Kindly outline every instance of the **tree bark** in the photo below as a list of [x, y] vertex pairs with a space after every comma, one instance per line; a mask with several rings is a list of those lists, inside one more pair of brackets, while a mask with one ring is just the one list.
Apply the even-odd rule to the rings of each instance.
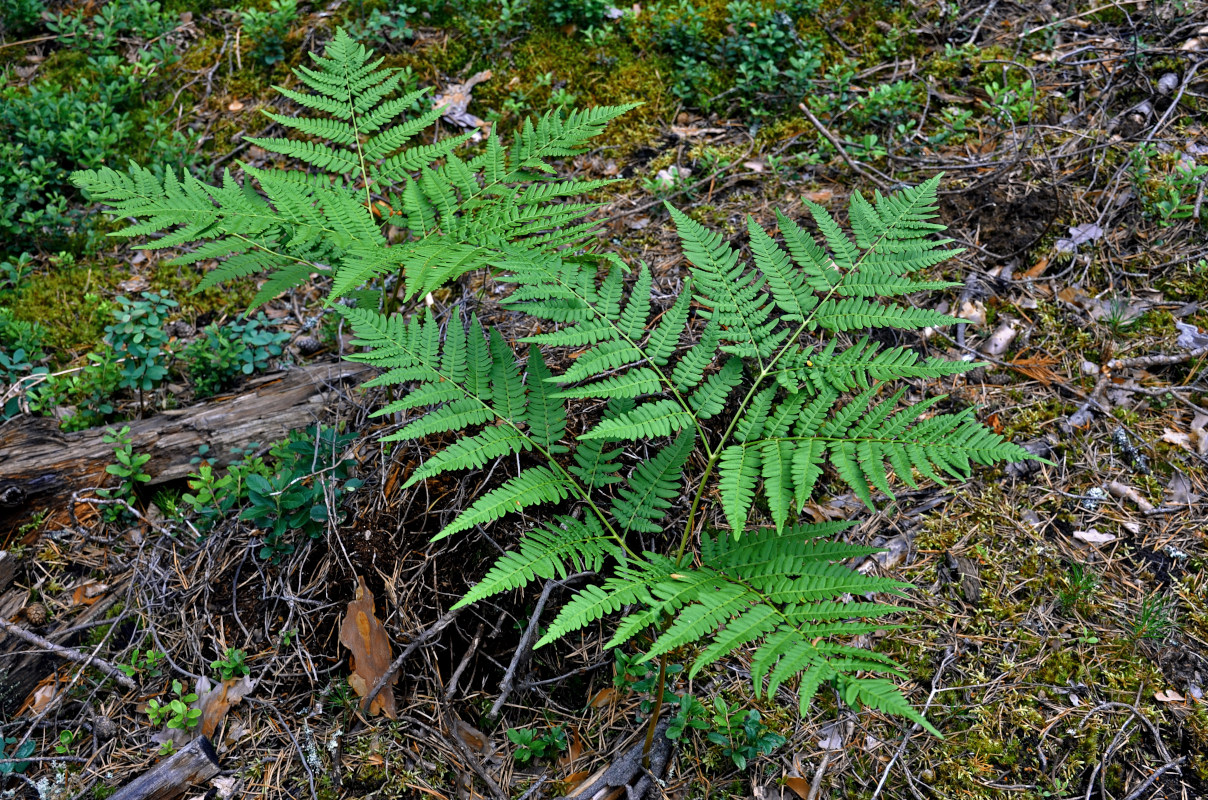
[[0, 427], [0, 532], [34, 511], [67, 503], [73, 491], [106, 482], [105, 467], [113, 461], [113, 446], [102, 441], [106, 429], [129, 424], [134, 452], [151, 454], [152, 458], [142, 469], [151, 476], [150, 486], [182, 478], [196, 469], [190, 460], [199, 455], [200, 446], [208, 444], [207, 460], [222, 466], [236, 459], [232, 451], [254, 442], [266, 443], [283, 438], [288, 432], [314, 423], [341, 387], [367, 375], [371, 368], [351, 362], [315, 364], [257, 377], [246, 384], [233, 396], [219, 397], [188, 408], [164, 411], [152, 417], [75, 433], [60, 432], [52, 419], [17, 417]]

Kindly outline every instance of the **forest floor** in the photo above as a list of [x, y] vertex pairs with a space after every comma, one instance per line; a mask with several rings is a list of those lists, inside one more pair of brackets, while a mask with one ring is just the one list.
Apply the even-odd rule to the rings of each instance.
[[[196, 464], [157, 476], [155, 437], [132, 440], [129, 453], [151, 455], [147, 485], [128, 492], [103, 462], [36, 494], [4, 471], [31, 434], [69, 449], [128, 423], [138, 433], [199, 403], [217, 408], [301, 365], [335, 371], [351, 340], [314, 289], [270, 301], [256, 325], [236, 327], [257, 283], [191, 293], [203, 272], [103, 235], [112, 228], [65, 179], [69, 170], [136, 161], [190, 169], [204, 179], [274, 160], [244, 138], [272, 131], [261, 110], [290, 108], [273, 90], [344, 24], [419, 85], [443, 91], [484, 69], [465, 110], [506, 132], [549, 108], [644, 102], [609, 128], [594, 151], [561, 164], [564, 174], [618, 180], [598, 194], [601, 235], [626, 262], [648, 261], [660, 287], [677, 287], [686, 270], [664, 201], [738, 240], [748, 214], [768, 225], [774, 208], [799, 219], [805, 198], [838, 212], [853, 191], [889, 190], [943, 173], [939, 202], [947, 233], [964, 252], [935, 273], [962, 286], [925, 300], [969, 323], [894, 340], [924, 353], [984, 361], [985, 367], [920, 389], [975, 408], [982, 422], [1050, 460], [978, 470], [966, 484], [907, 491], [872, 515], [850, 494], [815, 495], [814, 518], [858, 520], [849, 540], [887, 548], [869, 567], [913, 584], [905, 628], [873, 636], [873, 646], [907, 666], [906, 696], [945, 734], [942, 739], [875, 711], [853, 711], [824, 691], [803, 719], [792, 702], [752, 697], [741, 658], [672, 689], [760, 713], [761, 724], [786, 742], [742, 768], [702, 731], [681, 738], [653, 797], [1191, 799], [1208, 796], [1208, 210], [1208, 5], [1202, 2], [975, 2], [669, 3], [618, 10], [589, 0], [329, 3], [107, 2], [36, 4], [2, 1], [0, 129], [0, 587], [0, 789], [18, 797], [108, 797], [195, 733], [165, 727], [155, 709], [229, 678], [226, 698], [197, 701], [225, 772], [213, 782], [220, 797], [553, 797], [568, 794], [642, 743], [651, 676], [605, 649], [598, 631], [524, 655], [498, 714], [491, 713], [525, 628], [548, 622], [561, 597], [552, 585], [448, 611], [516, 535], [505, 521], [470, 537], [428, 541], [490, 478], [490, 470], [400, 489], [431, 443], [385, 448], [375, 441], [384, 394], [337, 381], [304, 414], [314, 422], [285, 441], [241, 442], [242, 468], [294, 481], [313, 520], [268, 543], [241, 493], [209, 506], [185, 474], [230, 463], [233, 452], [190, 451]], [[405, 650], [393, 721], [361, 714], [340, 632], [362, 579], [396, 656]], [[120, 296], [137, 301], [172, 356], [154, 390], [131, 392], [104, 368]], [[441, 308], [460, 304], [505, 327], [510, 319], [487, 276], [476, 272], [430, 297]], [[247, 368], [199, 355], [208, 327], [248, 346]], [[134, 688], [62, 656], [66, 647], [118, 666]], [[51, 640], [53, 653], [14, 629]], [[530, 760], [519, 741], [545, 749]]]

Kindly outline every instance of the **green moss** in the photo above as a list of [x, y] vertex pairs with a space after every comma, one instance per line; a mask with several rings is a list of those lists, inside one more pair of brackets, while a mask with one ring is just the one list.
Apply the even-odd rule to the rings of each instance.
[[46, 328], [46, 349], [53, 354], [54, 366], [62, 366], [100, 343], [104, 327], [110, 322], [109, 305], [105, 298], [113, 295], [122, 276], [104, 264], [73, 264], [69, 266], [50, 266], [40, 271], [13, 296], [10, 307], [17, 319], [42, 323]]

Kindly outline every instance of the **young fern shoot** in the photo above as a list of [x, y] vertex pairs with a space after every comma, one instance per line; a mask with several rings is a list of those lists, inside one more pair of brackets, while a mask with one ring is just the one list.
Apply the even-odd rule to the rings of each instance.
[[[750, 261], [716, 233], [669, 206], [688, 265], [683, 290], [668, 309], [655, 308], [650, 268], [639, 264], [626, 289], [627, 268], [618, 257], [591, 252], [593, 204], [574, 200], [605, 182], [558, 179], [549, 160], [574, 155], [628, 106], [549, 115], [523, 127], [509, 148], [493, 133], [471, 159], [459, 156], [469, 134], [412, 145], [440, 116], [416, 90], [395, 96], [405, 80], [340, 30], [313, 66], [295, 71], [302, 88], [277, 91], [316, 116], [268, 115], [301, 139], [261, 138], [255, 143], [304, 167], [270, 170], [242, 165], [244, 185], [226, 171], [219, 186], [133, 166], [127, 175], [107, 168], [76, 173], [75, 183], [135, 222], [118, 236], [160, 236], [146, 248], [193, 247], [175, 262], [221, 261], [201, 286], [267, 271], [255, 303], [319, 277], [356, 335], [356, 359], [382, 369], [367, 385], [396, 387], [395, 399], [376, 413], [404, 415], [405, 424], [385, 440], [416, 440], [452, 432], [455, 441], [427, 458], [404, 488], [452, 471], [483, 468], [502, 458], [521, 467], [502, 484], [474, 499], [437, 536], [447, 538], [547, 504], [564, 512], [529, 530], [460, 601], [461, 606], [532, 582], [590, 569], [604, 577], [571, 596], [538, 644], [543, 645], [618, 613], [608, 647], [643, 637], [646, 660], [678, 651], [692, 659], [691, 676], [742, 649], [751, 652], [753, 689], [770, 695], [794, 681], [802, 714], [821, 685], [834, 684], [845, 701], [909, 718], [938, 735], [891, 680], [906, 676], [892, 658], [845, 643], [846, 637], [895, 626], [884, 621], [911, 585], [854, 571], [847, 563], [876, 551], [835, 539], [851, 522], [807, 523], [799, 517], [826, 474], [873, 508], [877, 495], [894, 498], [894, 484], [967, 479], [973, 466], [1032, 457], [977, 422], [972, 410], [937, 414], [942, 395], [908, 406], [892, 381], [953, 376], [978, 364], [922, 357], [907, 347], [881, 348], [868, 334], [875, 328], [915, 329], [955, 323], [951, 317], [901, 301], [907, 295], [956, 285], [912, 277], [955, 255], [935, 221], [938, 178], [887, 196], [850, 196], [851, 237], [823, 207], [807, 205], [820, 240], [779, 211], [775, 235], [747, 219]], [[490, 267], [511, 289], [505, 305], [541, 321], [542, 332], [512, 344], [471, 315], [398, 314], [381, 296], [414, 298], [472, 271]], [[586, 431], [568, 433], [568, 405], [602, 408]], [[392, 245], [383, 231], [389, 220], [407, 233]], [[662, 538], [669, 513], [679, 529]], [[573, 349], [570, 368], [552, 370]], [[721, 517], [728, 531], [705, 524]]]

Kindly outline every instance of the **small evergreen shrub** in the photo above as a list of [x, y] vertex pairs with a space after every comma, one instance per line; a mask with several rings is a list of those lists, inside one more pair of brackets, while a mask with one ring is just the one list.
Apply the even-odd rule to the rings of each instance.
[[163, 329], [169, 312], [178, 306], [178, 302], [154, 292], [141, 292], [142, 300], [132, 300], [125, 296], [116, 297], [119, 307], [112, 310], [115, 321], [106, 327], [104, 340], [122, 364], [117, 388], [133, 390], [141, 397], [159, 386], [168, 377], [168, 366], [172, 356], [169, 334]]
[[235, 320], [222, 326], [212, 325], [206, 327], [202, 335], [183, 349], [180, 356], [185, 372], [193, 383], [199, 397], [207, 397], [232, 386], [238, 378], [269, 367], [271, 360], [282, 355], [291, 335], [283, 331], [273, 331], [267, 318], [262, 313], [245, 321]]
[[220, 476], [210, 463], [202, 463], [187, 481], [191, 492], [181, 496], [199, 518], [199, 528], [204, 532], [236, 510], [240, 510], [238, 518], [255, 523], [264, 533], [258, 557], [276, 563], [296, 549], [296, 533], [313, 539], [320, 538], [330, 523], [340, 522], [329, 518], [328, 508], [337, 508], [346, 494], [360, 487], [361, 481], [350, 477], [355, 461], [344, 457], [344, 451], [356, 438], [354, 434], [341, 433], [327, 426], [312, 426], [293, 433], [270, 449], [268, 458], [249, 456], [232, 463]]
[[264, 66], [271, 66], [285, 58], [284, 41], [298, 17], [297, 0], [272, 0], [268, 10], [261, 10], [253, 7], [245, 9], [240, 14], [244, 33], [252, 43], [251, 56]]
[[[409, 476], [405, 488], [446, 473], [500, 465], [506, 476], [443, 526], [438, 540], [556, 504], [561, 512], [525, 532], [459, 605], [580, 570], [600, 572], [602, 582], [577, 590], [537, 643], [542, 647], [608, 617], [613, 649], [640, 637], [650, 643], [639, 661], [690, 658], [689, 677], [740, 650], [750, 652], [753, 688], [768, 695], [793, 680], [803, 714], [821, 686], [831, 684], [845, 703], [904, 716], [938, 734], [891, 681], [906, 674], [889, 656], [849, 644], [847, 638], [897, 626], [886, 621], [911, 585], [850, 568], [877, 550], [836, 539], [852, 522], [810, 522], [801, 513], [820, 485], [848, 488], [871, 509], [898, 486], [967, 478], [974, 466], [1032, 457], [937, 395], [909, 405], [891, 382], [952, 376], [978, 366], [875, 345], [869, 329], [919, 329], [958, 321], [901, 298], [960, 284], [911, 277], [953, 256], [935, 221], [938, 177], [887, 196], [850, 196], [850, 234], [821, 205], [806, 204], [820, 238], [780, 212], [775, 235], [747, 219], [748, 255], [680, 210], [668, 207], [688, 265], [684, 288], [667, 307], [660, 304], [650, 269], [593, 248], [591, 205], [575, 198], [605, 182], [558, 179], [550, 160], [572, 156], [626, 107], [547, 115], [522, 127], [508, 146], [494, 132], [468, 160], [457, 152], [470, 133], [404, 149], [408, 141], [434, 123], [440, 110], [406, 115], [417, 94], [394, 95], [402, 80], [341, 31], [312, 65], [295, 73], [309, 91], [279, 90], [314, 115], [268, 114], [306, 139], [255, 139], [253, 143], [314, 168], [273, 171], [243, 166], [250, 183], [241, 187], [228, 173], [217, 187], [135, 166], [126, 175], [107, 168], [76, 173], [75, 183], [136, 222], [120, 236], [163, 235], [145, 248], [189, 248], [176, 263], [223, 259], [202, 285], [267, 270], [257, 302], [318, 277], [357, 336], [355, 359], [382, 369], [367, 385], [392, 387], [396, 398], [377, 413], [402, 415], [406, 422], [383, 441], [449, 440]], [[413, 300], [476, 268], [510, 287], [505, 306], [534, 320], [536, 333], [513, 343], [471, 314], [438, 319], [428, 310], [401, 316], [393, 298]], [[243, 515], [276, 533], [287, 510], [275, 505], [290, 486], [247, 480], [260, 499]], [[767, 746], [758, 729], [730, 753]], [[660, 717], [666, 670], [661, 668], [651, 720]], [[382, 233], [387, 221], [408, 234], [392, 245]], [[568, 431], [571, 410], [587, 427]], [[268, 558], [282, 551], [266, 540]]]
[[574, 25], [583, 28], [588, 28], [602, 23], [607, 17], [608, 12], [612, 5], [608, 0], [546, 0], [546, 12], [550, 21], [559, 26]]
[[669, 0], [653, 8], [649, 25], [653, 42], [676, 63], [671, 93], [685, 102], [706, 111], [719, 111], [734, 106], [758, 117], [801, 101], [820, 67], [822, 51], [818, 43], [803, 39], [797, 32], [797, 20], [818, 10], [816, 1], [800, 0], [784, 4], [767, 5], [751, 0], [732, 0], [726, 7], [726, 22], [721, 35], [710, 27], [703, 10], [689, 0]]
[[15, 319], [7, 309], [0, 307], [0, 422], [18, 415], [22, 409], [22, 398], [32, 396], [35, 403], [38, 392], [34, 385], [36, 375], [48, 373], [47, 368], [38, 364], [47, 357], [43, 347], [44, 330], [40, 324]]
[[157, 164], [194, 165], [194, 137], [172, 130], [170, 122], [147, 110], [149, 84], [158, 71], [180, 59], [167, 35], [180, 21], [176, 15], [162, 10], [158, 2], [136, 1], [106, 3], [92, 13], [83, 9], [57, 14], [45, 23], [60, 44], [79, 57], [79, 64], [73, 64], [71, 85], [42, 80], [26, 88], [12, 86], [0, 89], [0, 253], [21, 253], [33, 238], [51, 250], [67, 246], [74, 237], [90, 233], [91, 225], [67, 176], [74, 170], [99, 166], [126, 152]]

